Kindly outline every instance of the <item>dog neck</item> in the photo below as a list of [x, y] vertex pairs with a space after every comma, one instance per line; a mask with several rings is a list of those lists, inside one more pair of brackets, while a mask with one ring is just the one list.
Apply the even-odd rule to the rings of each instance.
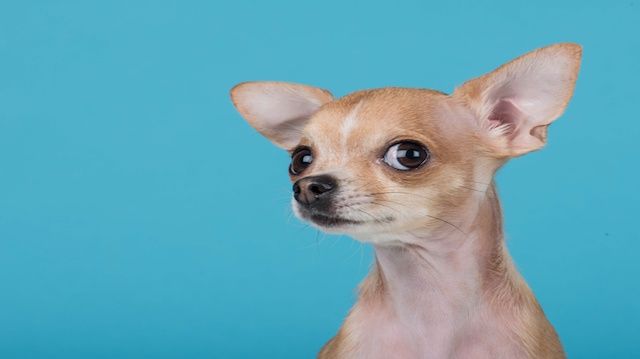
[[[423, 357], [426, 352], [432, 358], [463, 357], [524, 357], [527, 349], [513, 344], [521, 335], [519, 313], [539, 317], [538, 306], [530, 290], [512, 266], [510, 258], [504, 247], [500, 206], [492, 184], [485, 193], [476, 196], [465, 209], [459, 225], [451, 224], [451, 228], [438, 235], [420, 230], [400, 235], [389, 245], [375, 244], [375, 265], [361, 287], [359, 300], [345, 324], [345, 329], [355, 341], [383, 341], [393, 352], [359, 353], [364, 357]], [[380, 346], [354, 344], [354, 348], [380, 348]], [[500, 348], [500, 355], [496, 356], [495, 348]]]
[[397, 245], [375, 245], [375, 251], [377, 271], [382, 299], [390, 305], [399, 318], [410, 321], [419, 320], [415, 310], [417, 305], [422, 308], [419, 312], [424, 313], [425, 309], [434, 311], [428, 319], [443, 317], [454, 318], [457, 314], [466, 316], [482, 301], [487, 289], [496, 287], [506, 278], [504, 274], [508, 268], [504, 265], [508, 255], [504, 250], [500, 206], [495, 194], [494, 187], [490, 186], [486, 194], [474, 195], [467, 207], [463, 209], [459, 220], [443, 227], [441, 231], [414, 231], [403, 235], [396, 241]]

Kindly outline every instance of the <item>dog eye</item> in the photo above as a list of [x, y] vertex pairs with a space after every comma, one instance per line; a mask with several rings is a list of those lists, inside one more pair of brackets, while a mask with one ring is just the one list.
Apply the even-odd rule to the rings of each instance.
[[294, 151], [289, 169], [290, 175], [298, 175], [304, 171], [313, 161], [313, 157], [311, 152], [309, 148], [301, 148]]
[[424, 146], [418, 143], [406, 141], [397, 143], [388, 148], [383, 158], [384, 162], [393, 168], [398, 170], [405, 171], [411, 170], [419, 167], [427, 161], [429, 157], [429, 152]]

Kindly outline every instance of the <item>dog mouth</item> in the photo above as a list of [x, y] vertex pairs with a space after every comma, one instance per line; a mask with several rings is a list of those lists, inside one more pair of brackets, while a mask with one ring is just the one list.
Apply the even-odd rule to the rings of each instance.
[[395, 219], [391, 217], [386, 217], [382, 218], [374, 217], [370, 219], [358, 219], [348, 218], [337, 214], [311, 209], [302, 208], [298, 207], [298, 213], [300, 217], [316, 225], [327, 228], [337, 227], [358, 226], [374, 224], [384, 224], [392, 222]]
[[363, 224], [365, 221], [359, 221], [338, 216], [334, 215], [330, 215], [319, 213], [310, 213], [302, 215], [307, 219], [318, 225], [326, 227], [335, 227], [349, 225], [356, 225]]

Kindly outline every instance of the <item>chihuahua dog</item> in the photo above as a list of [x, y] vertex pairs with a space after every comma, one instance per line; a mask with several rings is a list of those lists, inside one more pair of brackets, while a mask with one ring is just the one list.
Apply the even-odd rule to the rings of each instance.
[[276, 82], [248, 82], [239, 84], [231, 90], [232, 101], [240, 113], [257, 131], [291, 154], [289, 172], [293, 185], [293, 209], [296, 215], [327, 232], [348, 234], [375, 247], [375, 260], [370, 273], [360, 286], [358, 299], [339, 331], [320, 351], [318, 358], [565, 358], [557, 335], [531, 291], [516, 269], [505, 246], [501, 211], [494, 180], [495, 173], [507, 160], [541, 148], [546, 143], [548, 126], [562, 114], [572, 96], [581, 60], [581, 46], [563, 42], [524, 55], [487, 74], [464, 83], [451, 94], [426, 89], [386, 88], [359, 91], [335, 100], [327, 90], [299, 84]]

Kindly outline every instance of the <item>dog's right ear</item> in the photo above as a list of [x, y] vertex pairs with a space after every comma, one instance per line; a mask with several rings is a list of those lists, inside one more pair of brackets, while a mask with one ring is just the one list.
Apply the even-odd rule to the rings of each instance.
[[302, 129], [309, 119], [322, 105], [333, 100], [331, 93], [322, 89], [300, 84], [277, 82], [246, 82], [237, 85], [231, 89], [231, 98], [234, 105], [240, 113], [249, 123], [253, 127], [279, 147], [289, 150], [298, 144], [302, 133]]

